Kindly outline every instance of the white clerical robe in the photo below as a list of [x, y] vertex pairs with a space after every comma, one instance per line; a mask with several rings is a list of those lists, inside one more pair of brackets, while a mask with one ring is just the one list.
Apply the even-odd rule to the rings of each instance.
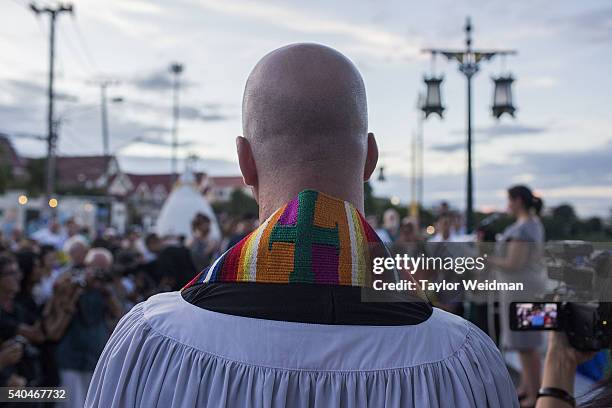
[[410, 326], [354, 326], [311, 324], [265, 320], [223, 314], [199, 308], [183, 300], [179, 291], [157, 295], [134, 307], [121, 321], [109, 341], [97, 365], [87, 396], [86, 407], [161, 407], [292, 407], [419, 407], [518, 407], [516, 392], [500, 354], [490, 339], [471, 323], [437, 308], [426, 322]]

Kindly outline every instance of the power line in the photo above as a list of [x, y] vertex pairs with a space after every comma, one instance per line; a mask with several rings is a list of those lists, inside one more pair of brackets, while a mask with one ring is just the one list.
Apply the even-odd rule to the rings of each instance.
[[24, 7], [28, 7], [29, 9], [29, 5], [27, 1], [28, 0], [13, 0], [13, 2], [20, 6]]
[[34, 140], [42, 141], [46, 141], [46, 136], [27, 132], [19, 132], [21, 131], [16, 132], [0, 131], [0, 135], [5, 135], [11, 138], [31, 139]]
[[[66, 39], [65, 42], [74, 58], [81, 68], [81, 72], [84, 77], [89, 77], [96, 76], [98, 72], [97, 66], [94, 61], [89, 50], [83, 47], [82, 36], [76, 25], [74, 33], [69, 33], [66, 29], [61, 26], [58, 26], [59, 33]], [[61, 49], [57, 48], [56, 53], [58, 64], [58, 72], [64, 72], [65, 64], [62, 57]], [[42, 35], [46, 36], [47, 27], [44, 26], [42, 20], [37, 19], [38, 25]], [[30, 8], [30, 5], [27, 0], [12, 0], [17, 4]], [[50, 7], [48, 2], [41, 2], [46, 7]], [[76, 24], [77, 20], [73, 17], [72, 21]], [[73, 41], [70, 37], [72, 36], [77, 38]]]
[[[67, 121], [62, 121], [62, 125], [61, 129], [62, 133], [62, 140], [68, 139], [69, 143], [74, 145], [78, 145], [82, 143], [82, 139], [75, 132], [74, 126], [71, 122]], [[68, 155], [64, 149], [58, 146], [58, 152], [62, 155]]]
[[90, 52], [90, 48], [87, 41], [80, 28], [80, 24], [76, 18], [72, 18], [72, 25], [76, 34], [77, 40], [88, 62], [95, 72], [99, 72], [98, 65], [97, 65], [92, 53]]
[[[22, 7], [29, 9], [31, 9], [31, 6], [32, 2], [28, 0], [12, 0], [14, 3]], [[42, 7], [46, 7], [47, 8], [51, 7], [51, 4], [49, 2], [45, 1], [38, 0], [36, 3], [38, 4], [36, 5], [42, 5]]]
[[75, 60], [81, 69], [81, 71], [85, 77], [94, 75], [96, 72], [92, 71], [90, 66], [83, 57], [81, 53], [78, 49], [74, 44], [67, 34], [66, 30], [62, 27], [58, 28], [65, 39], [65, 43], [68, 47]]

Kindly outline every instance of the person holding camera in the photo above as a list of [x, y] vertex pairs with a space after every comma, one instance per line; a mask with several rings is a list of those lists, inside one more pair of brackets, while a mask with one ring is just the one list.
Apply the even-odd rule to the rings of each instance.
[[0, 308], [0, 342], [4, 341], [0, 346], [0, 384], [16, 386], [34, 386], [38, 385], [55, 386], [59, 383], [54, 355], [55, 344], [62, 336], [71, 320], [76, 301], [80, 295], [76, 286], [70, 282], [70, 277], [66, 274], [64, 278], [56, 279], [55, 285], [50, 290], [51, 295], [44, 305], [39, 305], [35, 302], [32, 289], [41, 277], [41, 263], [45, 254], [23, 249], [16, 254], [16, 258], [7, 253], [0, 255], [0, 298], [2, 302]]
[[[23, 274], [16, 259], [10, 253], [0, 254], [0, 341], [16, 342], [21, 345], [23, 357], [19, 359], [18, 366], [14, 367], [14, 373], [18, 373], [29, 386], [35, 386], [39, 384], [41, 377], [40, 352], [39, 347], [45, 339], [44, 332], [42, 328], [42, 321], [36, 312], [31, 310], [24, 302], [18, 301], [18, 297], [23, 290], [22, 286]], [[31, 273], [28, 273], [26, 280], [31, 282]], [[35, 253], [30, 255], [34, 257]]]
[[[592, 351], [579, 351], [571, 346], [565, 333], [561, 332], [552, 332], [549, 338], [548, 347], [545, 360], [542, 383], [538, 393], [537, 403], [534, 408], [556, 408], [573, 407], [577, 405], [574, 396], [574, 381], [578, 365], [590, 360], [598, 352]], [[582, 408], [612, 407], [612, 376], [608, 375], [587, 397], [585, 402], [579, 405]]]
[[112, 253], [103, 248], [91, 248], [84, 259], [84, 269], [75, 269], [66, 271], [73, 285], [81, 286], [81, 293], [76, 303], [71, 320], [56, 349], [56, 358], [60, 376], [61, 386], [67, 388], [70, 396], [69, 407], [83, 407], [87, 390], [98, 359], [110, 333], [110, 328], [106, 320], [114, 321], [121, 317], [122, 311], [121, 304], [114, 294], [109, 277], [113, 261]]
[[23, 360], [24, 347], [22, 343], [17, 340], [16, 336], [22, 332], [25, 327], [18, 322], [14, 317], [14, 299], [19, 290], [19, 283], [21, 279], [21, 275], [14, 258], [7, 253], [0, 253], [0, 386], [25, 386], [28, 380], [17, 372], [17, 365]]
[[0, 387], [24, 387], [27, 383], [25, 378], [15, 372], [16, 365], [22, 360], [23, 354], [23, 344], [22, 344], [14, 339], [10, 339], [1, 343], [0, 346]]

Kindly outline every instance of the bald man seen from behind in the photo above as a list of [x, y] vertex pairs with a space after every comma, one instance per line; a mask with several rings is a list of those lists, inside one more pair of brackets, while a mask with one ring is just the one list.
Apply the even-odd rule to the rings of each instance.
[[375, 170], [378, 154], [375, 138], [368, 130], [366, 91], [360, 73], [349, 59], [333, 49], [318, 44], [293, 44], [273, 51], [262, 58], [248, 77], [243, 98], [243, 136], [236, 138], [238, 159], [245, 183], [250, 186], [259, 205], [260, 226], [214, 261], [179, 292], [161, 293], [134, 307], [120, 322], [99, 360], [87, 397], [86, 407], [462, 407], [518, 407], [517, 397], [504, 362], [491, 340], [469, 322], [434, 307], [418, 296], [369, 302], [363, 296], [372, 293], [369, 263], [373, 248], [383, 246], [364, 218], [364, 183]]

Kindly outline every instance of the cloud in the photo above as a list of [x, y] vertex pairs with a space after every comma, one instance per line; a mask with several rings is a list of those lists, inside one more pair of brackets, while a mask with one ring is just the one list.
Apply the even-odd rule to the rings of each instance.
[[[519, 124], [497, 124], [484, 127], [475, 128], [474, 133], [492, 137], [507, 137], [519, 135], [528, 135], [542, 133], [551, 129], [546, 126], [534, 126]], [[456, 130], [452, 133], [459, 134], [464, 134], [466, 130]]]
[[[133, 139], [127, 142], [124, 146], [131, 145], [137, 143], [143, 143], [148, 145], [169, 147], [172, 146], [172, 143], [160, 137], [142, 136], [138, 136]], [[189, 147], [195, 144], [192, 142], [178, 142], [176, 147]]]
[[[605, 144], [578, 151], [552, 152], [519, 152], [514, 154], [516, 160], [508, 164], [486, 164], [475, 168], [475, 190], [477, 206], [492, 206], [503, 209], [505, 205], [505, 189], [515, 183], [525, 183], [541, 193], [547, 205], [554, 206], [569, 201], [584, 215], [598, 214], [603, 215], [608, 214], [612, 206], [612, 140]], [[465, 173], [447, 173], [445, 174], [425, 174], [424, 193], [426, 203], [430, 205], [443, 200], [449, 201], [459, 208], [464, 207], [465, 187]], [[375, 193], [390, 196], [399, 194], [406, 203], [410, 199], [409, 195], [411, 182], [410, 178], [399, 174], [388, 173], [384, 183], [374, 181]]]
[[[231, 104], [224, 104], [217, 102], [206, 102], [196, 104], [180, 103], [180, 119], [190, 121], [214, 122], [228, 120], [236, 116], [232, 113], [235, 109], [235, 106]], [[148, 112], [155, 115], [166, 115], [170, 121], [171, 107], [171, 100], [166, 101], [166, 103], [158, 103], [147, 100], [133, 100], [129, 100], [130, 107], [141, 112]], [[156, 126], [149, 126], [149, 128], [157, 130], [159, 133], [168, 132], [170, 129], [166, 127]]]
[[[119, 158], [120, 165], [122, 170], [129, 173], [147, 174], [148, 173], [169, 173], [171, 168], [171, 159], [168, 157], [154, 157], [156, 156], [147, 157], [127, 155], [120, 155]], [[237, 162], [218, 158], [204, 158], [196, 162], [196, 171], [202, 170], [211, 175], [239, 175], [240, 171]], [[184, 159], [179, 158], [178, 169], [184, 168]]]
[[[165, 70], [160, 69], [134, 78], [130, 81], [137, 89], [148, 91], [163, 91], [171, 89], [173, 86], [172, 74]], [[196, 83], [182, 77], [180, 78], [180, 86], [182, 89], [195, 87]]]
[[606, 144], [583, 150], [551, 153], [547, 152], [528, 152], [519, 154], [519, 165], [534, 174], [539, 179], [542, 175], [547, 180], [547, 186], [556, 188], [572, 186], [587, 186], [612, 185], [612, 140]]
[[0, 104], [0, 131], [13, 135], [18, 136], [23, 134], [41, 136], [46, 135], [46, 111], [43, 103], [36, 105], [31, 104], [29, 105], [21, 104], [16, 104], [6, 105]]
[[311, 14], [295, 9], [286, 6], [260, 2], [204, 0], [193, 0], [194, 5], [213, 11], [232, 16], [257, 20], [263, 23], [302, 33], [309, 34], [337, 35], [350, 41], [350, 46], [356, 51], [379, 58], [388, 58], [392, 55], [396, 60], [414, 59], [421, 55], [421, 40], [415, 37], [409, 38], [373, 25], [352, 23], [345, 21]]
[[[474, 129], [474, 134], [486, 136], [485, 138], [480, 138], [474, 141], [481, 145], [491, 143], [493, 140], [502, 138], [511, 137], [524, 136], [543, 133], [551, 129], [549, 126], [533, 126], [518, 124], [498, 124], [485, 127], [482, 127]], [[432, 150], [447, 153], [465, 149], [466, 146], [464, 142], [448, 142], [434, 145], [430, 147]], [[463, 130], [454, 130], [449, 133], [459, 135], [464, 135], [466, 130], [462, 129]]]
[[[5, 81], [9, 88], [9, 92], [16, 101], [21, 102], [25, 102], [31, 104], [33, 99], [39, 98], [41, 102], [46, 102], [46, 98], [48, 91], [47, 85], [44, 85], [40, 83], [15, 79], [10, 79]], [[76, 95], [54, 90], [55, 101], [74, 102], [72, 103], [80, 101]]]
[[449, 153], [457, 151], [466, 148], [466, 144], [463, 142], [457, 142], [455, 143], [437, 144], [430, 147], [430, 149], [444, 153]]
[[116, 6], [123, 11], [139, 14], [150, 15], [159, 15], [164, 13], [164, 9], [158, 5], [149, 2], [137, 0], [131, 0], [129, 1], [116, 2]]
[[[180, 118], [183, 120], [193, 120], [209, 122], [229, 120], [233, 116], [224, 112], [226, 106], [217, 102], [207, 102], [196, 106], [182, 103], [180, 107]], [[158, 70], [139, 77], [135, 78], [130, 82], [138, 89], [153, 92], [157, 92], [169, 90], [173, 87], [173, 81], [170, 73], [162, 70]], [[150, 101], [133, 101], [131, 106], [136, 106], [154, 112], [167, 112], [169, 106], [148, 102]], [[188, 88], [192, 88], [198, 85], [194, 82], [181, 78], [180, 85], [181, 89]]]
[[565, 17], [555, 19], [554, 21], [559, 23], [573, 36], [578, 36], [582, 37], [586, 40], [601, 43], [608, 43], [612, 38], [612, 8], [606, 8], [602, 9], [595, 9]]
[[199, 107], [191, 106], [187, 106], [181, 107], [180, 111], [180, 115], [181, 119], [194, 120], [199, 120], [208, 122], [217, 121], [221, 121], [230, 119], [232, 115], [228, 115], [221, 112], [220, 109], [213, 104], [209, 104], [206, 106]]
[[143, 131], [147, 134], [155, 134], [159, 135], [160, 134], [164, 134], [170, 132], [171, 130], [169, 127], [165, 126], [153, 125], [149, 125], [151, 126], [144, 126], [142, 127]]
[[544, 76], [535, 76], [523, 78], [521, 82], [521, 86], [527, 88], [540, 88], [538, 89], [547, 88], [551, 88], [556, 87], [559, 83], [558, 79], [554, 77], [550, 76], [542, 75]]

